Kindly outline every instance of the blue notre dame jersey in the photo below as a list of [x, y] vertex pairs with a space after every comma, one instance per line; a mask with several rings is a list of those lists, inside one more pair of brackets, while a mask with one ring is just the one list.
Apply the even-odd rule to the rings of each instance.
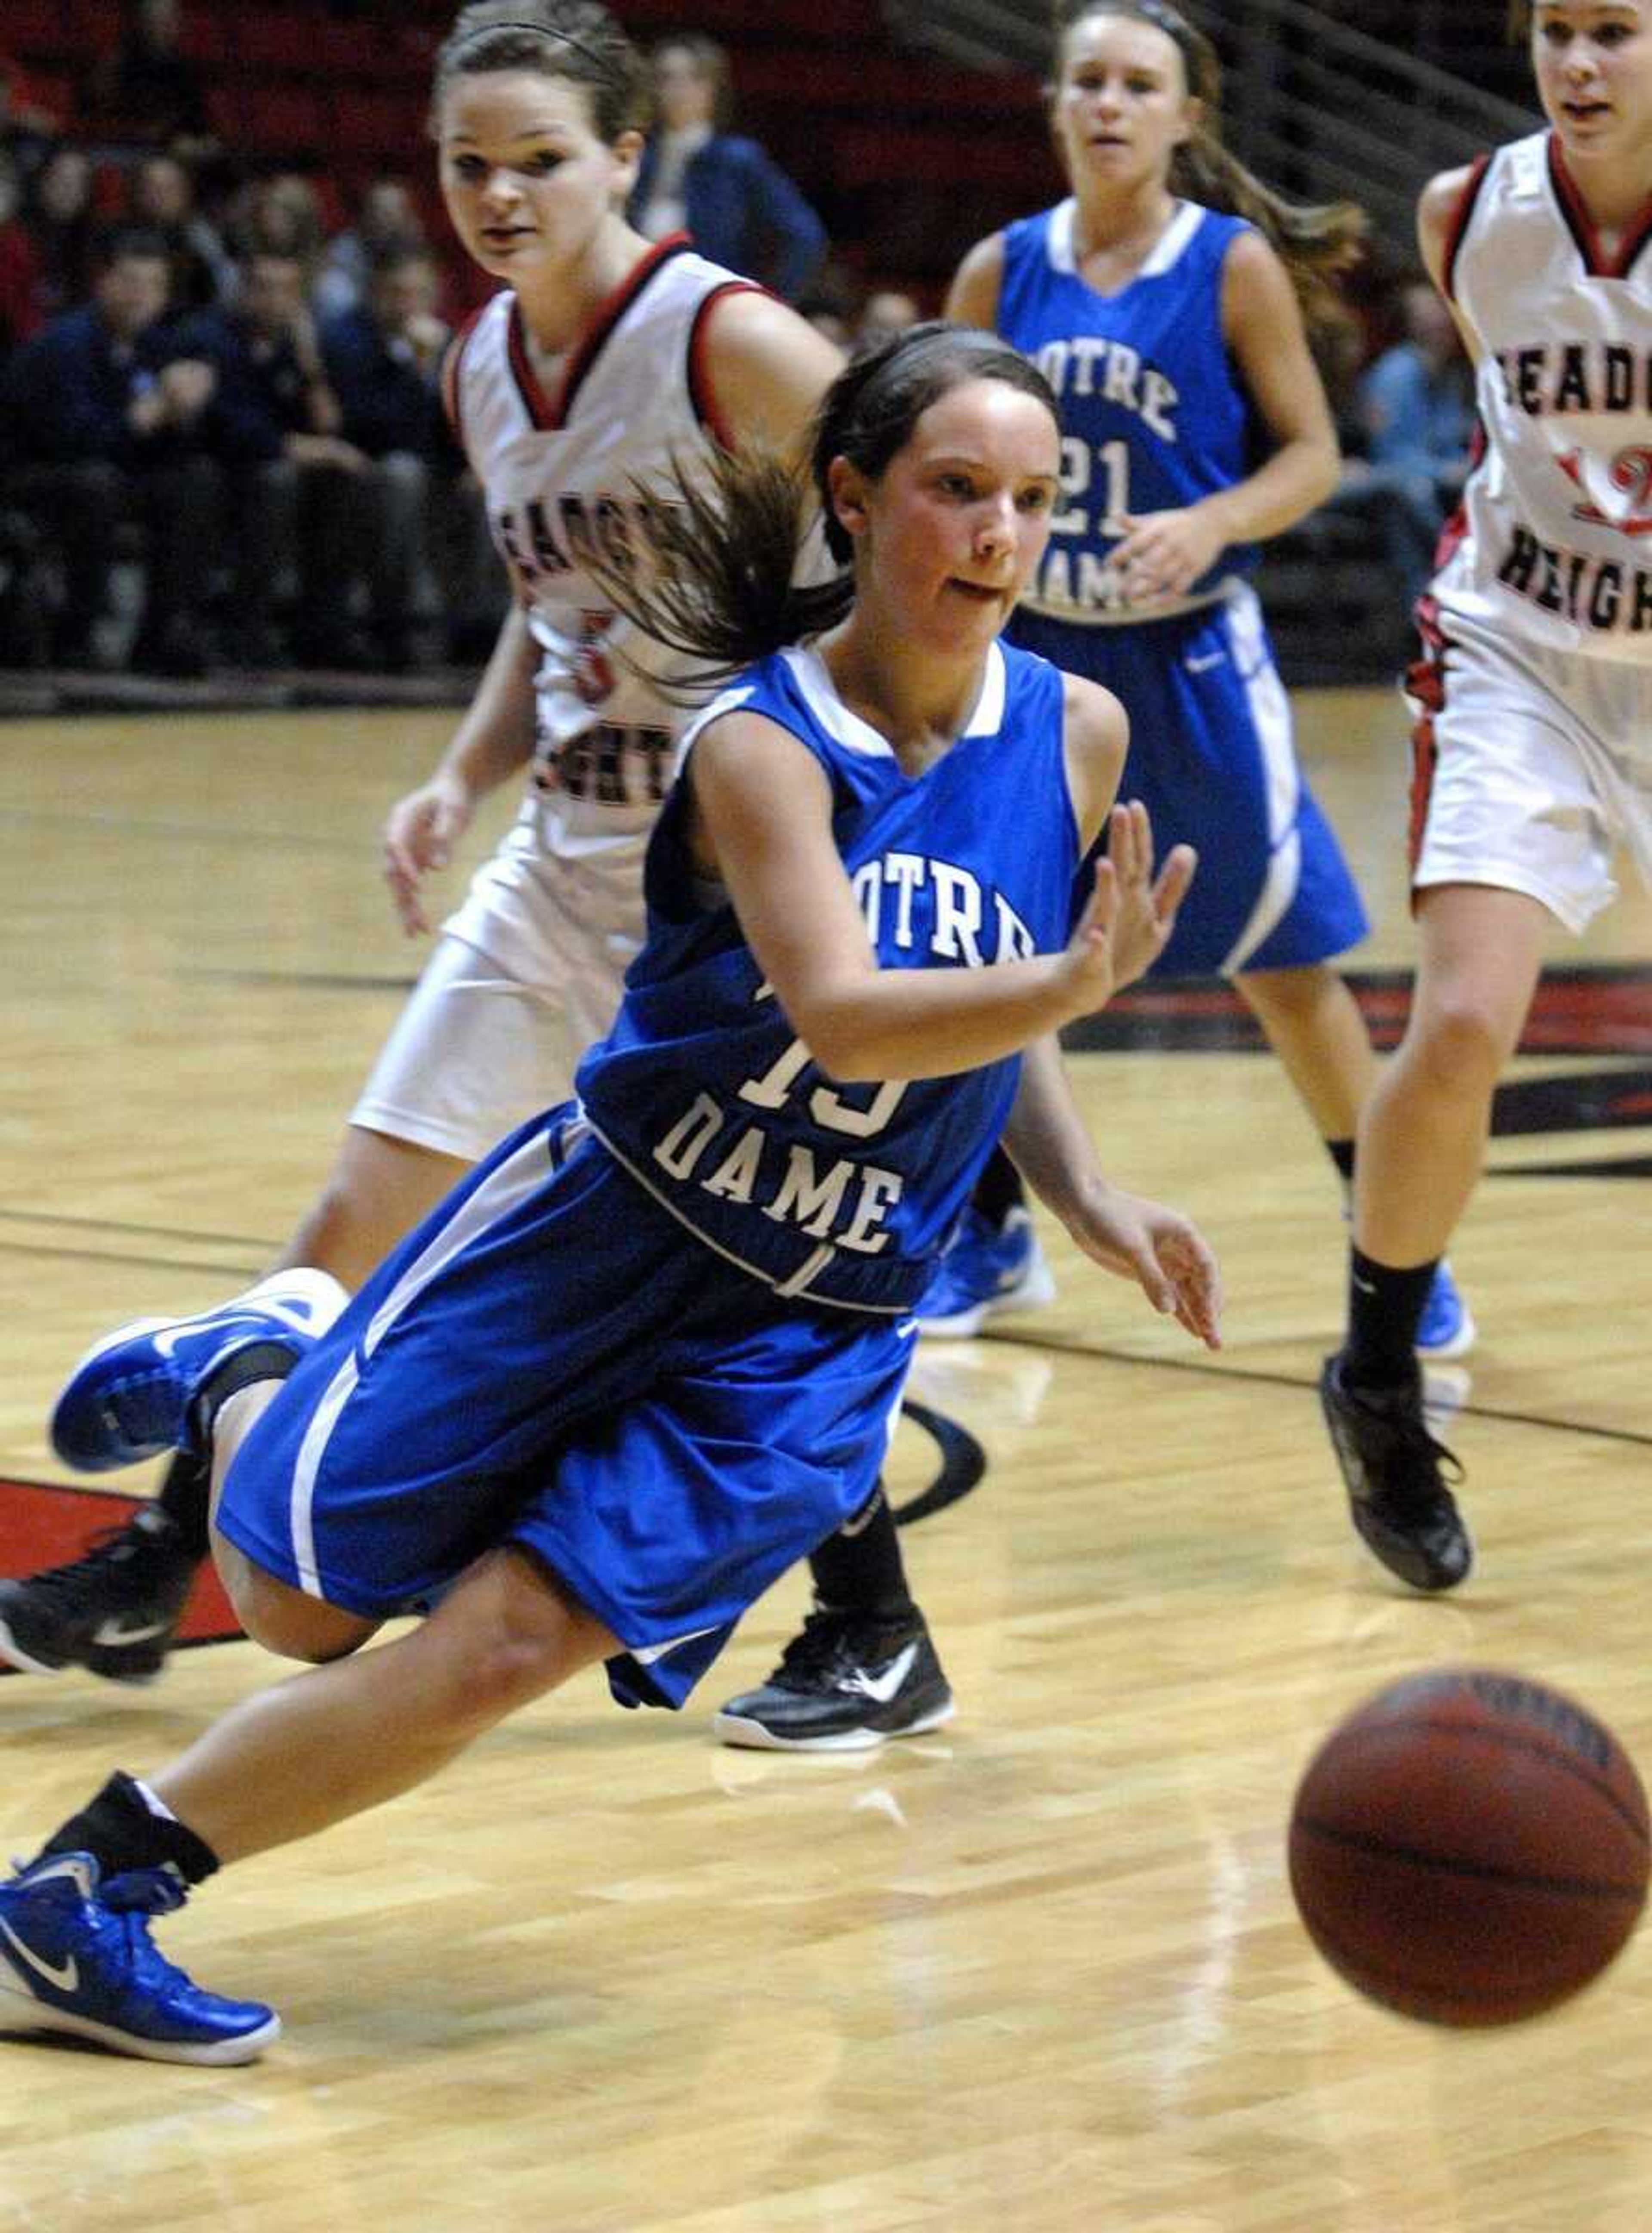
[[[1139, 273], [1115, 295], [1099, 295], [1080, 274], [1074, 237], [1076, 205], [1071, 200], [1007, 227], [997, 323], [999, 332], [1037, 363], [1058, 396], [1063, 426], [1063, 505], [1025, 606], [1057, 616], [1109, 615], [1122, 622], [1133, 616], [1119, 597], [1108, 560], [1124, 516], [1187, 506], [1246, 478], [1253, 468], [1254, 426], [1247, 396], [1232, 374], [1219, 310], [1224, 259], [1243, 221], [1183, 202]], [[1187, 600], [1207, 602], [1223, 580], [1254, 568], [1254, 547], [1230, 546]]]
[[[504, 1543], [526, 1553], [612, 1633], [609, 1683], [621, 1702], [680, 1705], [745, 1610], [777, 1578], [866, 1505], [886, 1455], [916, 1329], [896, 1313], [914, 1299], [1007, 1113], [1018, 1065], [1009, 1060], [942, 1081], [841, 1087], [819, 1071], [766, 991], [722, 894], [697, 887], [686, 849], [680, 784], [650, 841], [648, 933], [611, 1038], [588, 1057], [579, 1079], [590, 1116], [569, 1103], [511, 1134], [389, 1256], [286, 1381], [233, 1458], [217, 1525], [257, 1564], [296, 1588], [371, 1619], [430, 1605], [483, 1554]], [[995, 648], [966, 732], [921, 776], [906, 777], [884, 739], [842, 705], [820, 661], [805, 648], [769, 660], [719, 703], [761, 712], [799, 738], [828, 773], [837, 841], [882, 967], [980, 967], [1063, 944], [1079, 846], [1063, 772], [1062, 677], [1039, 658]]]
[[1197, 848], [1200, 867], [1154, 976], [1188, 977], [1310, 966], [1347, 949], [1367, 927], [1356, 888], [1296, 760], [1289, 707], [1249, 575], [1255, 546], [1229, 546], [1180, 600], [1138, 610], [1121, 598], [1109, 559], [1125, 516], [1185, 508], [1250, 476], [1260, 453], [1252, 408], [1225, 344], [1221, 306], [1223, 266], [1242, 221], [1182, 202], [1138, 274], [1114, 295], [1100, 295], [1081, 276], [1072, 201], [1007, 228], [997, 325], [1004, 336], [1037, 361], [1057, 392], [1063, 420], [1063, 505], [1038, 573], [1011, 626], [1016, 642], [1114, 691], [1129, 713], [1131, 741], [1120, 793], [1148, 806], [1160, 852], [1182, 841]]
[[[684, 840], [691, 758], [652, 840], [646, 876], [649, 931], [610, 1036], [586, 1056], [576, 1087], [591, 1125], [629, 1173], [706, 1240], [790, 1295], [898, 1312], [913, 1305], [1008, 1113], [1019, 1069], [1013, 1058], [946, 1079], [840, 1085], [818, 1068], [765, 984], [724, 895], [698, 886]], [[916, 778], [904, 775], [888, 742], [841, 702], [821, 658], [806, 646], [775, 654], [707, 711], [684, 741], [687, 755], [704, 725], [736, 707], [777, 723], [816, 756], [832, 788], [834, 834], [881, 968], [985, 967], [1063, 946], [1079, 849], [1063, 767], [1062, 676], [1039, 658], [996, 645], [973, 716], [950, 751]]]

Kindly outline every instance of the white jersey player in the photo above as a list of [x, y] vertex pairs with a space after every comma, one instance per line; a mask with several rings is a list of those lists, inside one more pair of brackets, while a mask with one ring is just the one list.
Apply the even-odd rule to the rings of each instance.
[[1359, 1136], [1348, 1339], [1322, 1376], [1322, 1396], [1360, 1534], [1384, 1564], [1417, 1588], [1454, 1587], [1469, 1571], [1473, 1549], [1423, 1421], [1412, 1341], [1422, 1294], [1479, 1177], [1496, 1079], [1518, 1042], [1554, 922], [1577, 933], [1614, 896], [1610, 857], [1622, 846], [1652, 876], [1652, 0], [1535, 0], [1527, 13], [1534, 70], [1549, 129], [1429, 183], [1419, 210], [1421, 251], [1475, 357], [1484, 443], [1420, 615], [1425, 654], [1410, 677], [1417, 717], [1412, 833], [1420, 963], [1407, 1033], [1368, 1105]]
[[521, 657], [531, 667], [531, 716], [516, 740], [532, 752], [526, 794], [515, 824], [454, 915], [352, 1115], [355, 1127], [468, 1162], [478, 1158], [507, 1129], [568, 1093], [579, 1055], [608, 1028], [642, 931], [641, 859], [667, 786], [674, 732], [684, 715], [648, 679], [674, 661], [616, 618], [586, 569], [586, 555], [647, 531], [639, 491], [716, 439], [732, 444], [709, 368], [737, 294], [769, 310], [748, 284], [693, 252], [682, 237], [642, 252], [552, 386], [536, 376], [517, 294], [502, 290], [455, 344], [446, 374], [450, 417], [485, 497], [493, 538], [506, 563], [520, 613]]

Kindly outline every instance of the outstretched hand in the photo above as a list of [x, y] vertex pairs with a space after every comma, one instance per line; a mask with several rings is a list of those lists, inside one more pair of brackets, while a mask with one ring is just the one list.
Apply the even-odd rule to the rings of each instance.
[[1156, 1202], [1109, 1185], [1090, 1198], [1068, 1225], [1073, 1239], [1092, 1260], [1119, 1276], [1136, 1280], [1156, 1312], [1173, 1317], [1191, 1335], [1212, 1351], [1220, 1348], [1221, 1282], [1215, 1255], [1191, 1221]]
[[1092, 893], [1068, 944], [1067, 957], [1082, 1004], [1077, 1012], [1093, 1012], [1149, 968], [1168, 941], [1196, 867], [1196, 853], [1187, 844], [1174, 846], [1154, 878], [1152, 830], [1147, 810], [1139, 801], [1114, 806], [1109, 816], [1108, 852], [1096, 866]]

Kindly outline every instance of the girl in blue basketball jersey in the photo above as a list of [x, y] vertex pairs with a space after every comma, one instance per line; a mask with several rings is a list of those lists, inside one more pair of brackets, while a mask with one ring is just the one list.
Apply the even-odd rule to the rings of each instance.
[[[1210, 45], [1162, 0], [1081, 0], [1062, 10], [1050, 107], [1056, 141], [1073, 187], [1067, 201], [984, 240], [964, 259], [947, 305], [950, 315], [1002, 334], [1039, 362], [1057, 391], [1062, 416], [1062, 494], [1049, 542], [1011, 625], [1011, 639], [1109, 687], [1128, 707], [1132, 735], [1122, 789], [1147, 804], [1158, 837], [1193, 843], [1200, 872], [1155, 973], [1229, 975], [1258, 1017], [1345, 1180], [1351, 1178], [1358, 1116], [1376, 1069], [1357, 1003], [1327, 960], [1363, 937], [1367, 924], [1355, 885], [1296, 763], [1286, 703], [1249, 576], [1259, 541], [1291, 525], [1335, 485], [1336, 441], [1297, 294], [1316, 312], [1358, 234], [1355, 211], [1292, 209], [1242, 171], [1215, 136], [1220, 72]], [[816, 1606], [767, 1682], [726, 1702], [713, 1727], [727, 1742], [780, 1749], [850, 1748], [925, 1728], [946, 1686], [908, 1591], [892, 1520], [881, 1514], [822, 1544], [811, 1564]], [[1053, 1293], [1011, 1161], [993, 1156], [918, 1313], [925, 1334], [961, 1337]], [[1461, 1353], [1473, 1331], [1443, 1264], [1418, 1345], [1435, 1356]], [[914, 1644], [918, 1654], [893, 1698], [874, 1694], [877, 1677]]]
[[[725, 460], [714, 498], [686, 481], [660, 532], [668, 571], [626, 592], [652, 635], [745, 671], [693, 726], [647, 864], [649, 930], [612, 1033], [582, 1064], [578, 1099], [518, 1130], [393, 1253], [351, 1304], [321, 1274], [289, 1272], [198, 1318], [124, 1328], [81, 1361], [53, 1415], [57, 1451], [81, 1470], [123, 1465], [190, 1442], [214, 1467], [216, 1556], [244, 1625], [274, 1650], [321, 1663], [238, 1707], [146, 1783], [117, 1774], [0, 1892], [0, 2028], [63, 2031], [153, 2059], [234, 2063], [256, 2056], [280, 2028], [270, 2008], [203, 1993], [155, 1951], [148, 1924], [223, 1864], [313, 1833], [420, 1783], [509, 1712], [599, 1661], [621, 1702], [680, 1704], [742, 1612], [779, 1572], [873, 1496], [933, 1256], [1005, 1125], [1081, 1247], [1213, 1346], [1219, 1304], [1213, 1261], [1187, 1221], [1103, 1180], [1063, 1088], [1053, 1034], [1148, 966], [1172, 934], [1193, 860], [1179, 850], [1155, 880], [1143, 811], [1111, 808], [1126, 736], [1115, 700], [997, 640], [1045, 544], [1058, 480], [1053, 398], [1033, 367], [991, 336], [932, 326], [901, 336], [842, 375], [827, 396], [813, 450], [814, 479], [843, 573], [833, 585], [791, 589], [806, 492], [781, 465]], [[430, 1617], [380, 1649], [356, 1653], [385, 1618], [411, 1609]], [[1105, 826], [1109, 851], [1077, 910], [1073, 880]]]
[[[1235, 162], [1219, 140], [1219, 68], [1213, 48], [1167, 0], [1069, 0], [1059, 7], [1050, 118], [1070, 197], [977, 244], [954, 279], [947, 314], [1002, 334], [1035, 358], [1057, 387], [1063, 415], [1063, 496], [1049, 547], [1011, 628], [1014, 640], [1108, 686], [1129, 706], [1132, 739], [1124, 789], [1146, 802], [1161, 839], [1193, 842], [1202, 863], [1198, 883], [1155, 974], [1229, 977], [1258, 1019], [1345, 1182], [1351, 1175], [1358, 1114], [1376, 1079], [1375, 1058], [1353, 994], [1329, 961], [1364, 936], [1367, 922], [1352, 877], [1297, 765], [1286, 701], [1249, 578], [1260, 542], [1291, 527], [1331, 492], [1338, 468], [1333, 425], [1304, 327], [1330, 313], [1329, 278], [1352, 256], [1362, 221], [1351, 206], [1299, 209], [1281, 200]], [[972, 1235], [925, 1305], [927, 1331], [975, 1331], [985, 1317], [1047, 1292], [1001, 1171]], [[1436, 1357], [1463, 1353], [1473, 1331], [1444, 1266], [1418, 1344]]]

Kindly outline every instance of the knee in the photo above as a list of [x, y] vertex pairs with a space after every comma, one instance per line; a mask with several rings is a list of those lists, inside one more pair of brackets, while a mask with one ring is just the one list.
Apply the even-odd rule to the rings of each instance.
[[237, 1557], [219, 1561], [220, 1572], [236, 1617], [248, 1636], [274, 1655], [315, 1664], [349, 1655], [372, 1635], [378, 1625], [307, 1595]]
[[454, 1658], [453, 1676], [447, 1691], [447, 1715], [453, 1735], [468, 1737], [481, 1734], [515, 1711], [557, 1687], [571, 1672], [564, 1637], [499, 1627], [470, 1636]]
[[1437, 991], [1408, 1031], [1406, 1051], [1409, 1067], [1432, 1096], [1446, 1098], [1469, 1097], [1491, 1092], [1507, 1055], [1506, 1033], [1494, 1005], [1469, 986]]

